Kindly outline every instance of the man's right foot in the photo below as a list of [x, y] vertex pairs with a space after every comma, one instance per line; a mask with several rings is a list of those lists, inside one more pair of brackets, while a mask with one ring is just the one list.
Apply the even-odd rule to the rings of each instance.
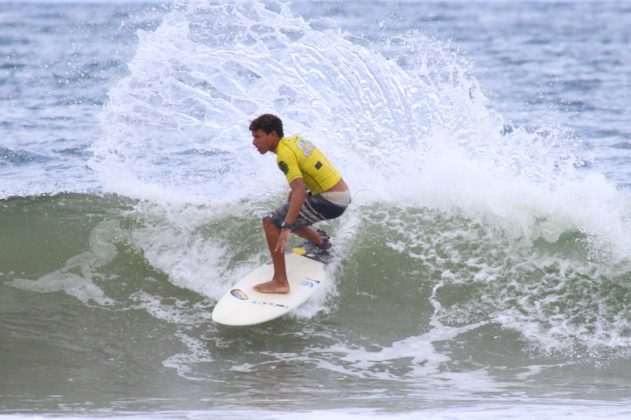
[[261, 293], [280, 294], [288, 294], [290, 289], [288, 284], [283, 284], [277, 282], [273, 280], [268, 282], [258, 284], [253, 287], [256, 291]]

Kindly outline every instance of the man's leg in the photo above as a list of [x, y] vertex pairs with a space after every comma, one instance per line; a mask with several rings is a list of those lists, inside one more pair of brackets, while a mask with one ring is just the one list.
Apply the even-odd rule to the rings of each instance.
[[326, 245], [329, 238], [325, 233], [312, 228], [311, 225], [320, 221], [333, 219], [339, 217], [344, 211], [346, 207], [341, 207], [330, 202], [318, 195], [311, 195], [310, 193], [307, 197], [299, 215], [305, 223], [302, 224], [303, 228], [297, 230], [294, 233], [310, 242], [316, 246], [325, 249], [329, 247]]
[[289, 285], [286, 272], [285, 259], [284, 252], [274, 252], [280, 233], [280, 228], [275, 225], [268, 217], [263, 217], [263, 225], [269, 251], [271, 255], [274, 269], [274, 275], [272, 280], [267, 282], [256, 285], [254, 289], [263, 293], [289, 293]]

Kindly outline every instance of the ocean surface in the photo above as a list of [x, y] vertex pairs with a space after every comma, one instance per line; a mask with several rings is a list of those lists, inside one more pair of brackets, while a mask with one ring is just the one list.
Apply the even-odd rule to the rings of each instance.
[[[181, 0], [159, 3], [112, 1], [0, 1], [0, 418], [72, 417], [289, 419], [350, 418], [522, 419], [540, 418], [631, 419], [631, 2], [625, 1], [399, 1], [233, 1]], [[353, 204], [342, 218], [320, 225], [335, 237], [335, 260], [327, 268], [332, 280], [322, 293], [291, 315], [256, 327], [228, 328], [210, 320], [213, 307], [230, 285], [256, 266], [269, 260], [259, 220], [286, 198], [287, 186], [271, 155], [260, 156], [251, 144], [248, 121], [266, 111], [280, 115], [287, 134], [300, 134], [316, 143], [340, 170], [353, 192]]]

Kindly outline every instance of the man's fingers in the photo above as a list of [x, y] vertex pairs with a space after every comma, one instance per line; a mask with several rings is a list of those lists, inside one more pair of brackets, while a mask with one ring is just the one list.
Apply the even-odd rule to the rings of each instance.
[[283, 252], [287, 244], [287, 238], [281, 236], [278, 241], [276, 246], [275, 249], [276, 252]]

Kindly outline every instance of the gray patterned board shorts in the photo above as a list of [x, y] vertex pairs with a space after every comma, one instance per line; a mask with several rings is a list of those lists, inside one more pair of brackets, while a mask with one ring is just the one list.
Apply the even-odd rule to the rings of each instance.
[[[330, 202], [320, 195], [313, 195], [309, 192], [301, 208], [297, 218], [293, 225], [292, 231], [297, 231], [320, 221], [334, 219], [342, 215], [348, 206], [343, 206]], [[280, 227], [280, 225], [287, 215], [289, 208], [288, 202], [267, 215], [274, 225]]]

